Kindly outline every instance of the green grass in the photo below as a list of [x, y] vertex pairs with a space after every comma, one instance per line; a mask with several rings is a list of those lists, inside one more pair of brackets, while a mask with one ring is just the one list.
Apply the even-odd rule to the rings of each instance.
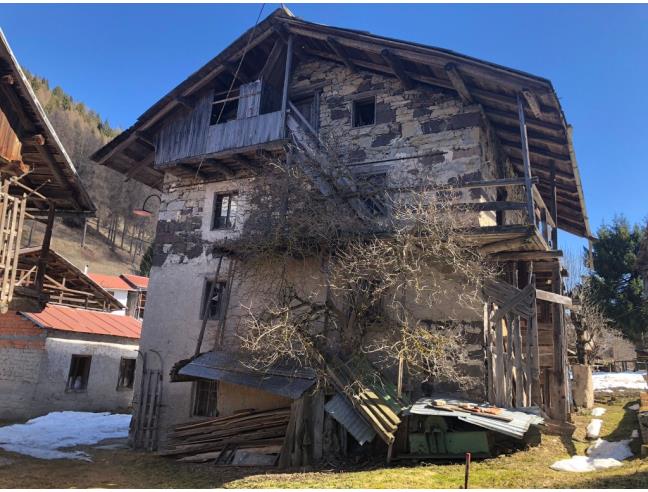
[[[8, 458], [12, 463], [0, 466], [0, 488], [211, 488], [215, 487], [240, 488], [459, 488], [463, 485], [464, 468], [462, 464], [427, 465], [388, 467], [350, 471], [323, 470], [300, 473], [277, 473], [256, 469], [187, 464], [149, 454], [124, 450], [100, 450], [86, 449], [93, 457], [93, 463], [67, 460], [45, 461], [0, 451], [0, 458]], [[474, 462], [471, 469], [470, 488], [648, 488], [648, 461], [637, 458], [628, 460], [619, 468], [581, 474], [553, 471], [548, 467], [556, 460], [566, 458], [574, 453], [583, 454], [587, 446], [584, 437], [584, 428], [590, 420], [589, 411], [574, 417], [577, 428], [574, 439], [564, 440], [556, 436], [544, 436], [540, 446], [491, 459]], [[624, 398], [601, 406], [607, 409], [603, 419], [602, 438], [615, 440], [628, 438], [636, 426], [636, 413], [626, 409], [637, 399]]]

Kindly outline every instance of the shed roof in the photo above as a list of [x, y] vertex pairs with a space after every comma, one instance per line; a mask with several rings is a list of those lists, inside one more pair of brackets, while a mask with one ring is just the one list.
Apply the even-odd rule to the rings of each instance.
[[[24, 162], [32, 167], [32, 172], [20, 180], [53, 201], [57, 212], [94, 213], [95, 207], [83, 185], [75, 168], [44, 111], [0, 28], [0, 76], [10, 76], [11, 84], [0, 84], [0, 108], [7, 117], [13, 130], [22, 142], [22, 157]], [[45, 140], [45, 145], [34, 145], [23, 142], [25, 136], [42, 135]], [[42, 203], [38, 202], [34, 204], [43, 207]]]
[[518, 94], [524, 95], [532, 173], [539, 178], [538, 188], [546, 203], [551, 203], [551, 167], [555, 166], [558, 224], [559, 228], [589, 238], [590, 232], [580, 177], [573, 147], [571, 127], [567, 123], [557, 95], [550, 81], [542, 77], [481, 60], [446, 49], [393, 39], [356, 30], [332, 27], [305, 21], [280, 8], [257, 25], [247, 31], [218, 55], [178, 85], [142, 114], [134, 125], [96, 152], [92, 158], [151, 186], [161, 187], [161, 173], [153, 167], [154, 148], [147, 142], [167, 115], [186, 104], [186, 100], [217, 81], [247, 53], [241, 64], [241, 72], [250, 74], [259, 68], [257, 60], [265, 60], [275, 41], [289, 33], [295, 35], [296, 56], [311, 56], [339, 63], [349, 63], [360, 69], [394, 76], [393, 70], [383, 54], [384, 50], [399, 59], [406, 75], [415, 82], [457, 92], [462, 98], [481, 105], [510, 160], [521, 174], [523, 169], [517, 103]]
[[204, 352], [191, 360], [180, 363], [173, 370], [175, 380], [200, 379], [216, 380], [250, 387], [293, 399], [300, 398], [306, 390], [315, 383], [315, 372], [308, 368], [300, 367], [286, 363], [276, 365], [263, 371], [257, 370], [245, 363], [246, 359], [244, 355], [231, 352], [218, 351]]
[[140, 339], [142, 322], [132, 317], [104, 312], [48, 304], [41, 313], [20, 313], [25, 317], [44, 329], [112, 336], [136, 339]]

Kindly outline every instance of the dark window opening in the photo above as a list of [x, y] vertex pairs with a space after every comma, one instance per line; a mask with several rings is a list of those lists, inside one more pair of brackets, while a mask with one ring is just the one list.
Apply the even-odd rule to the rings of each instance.
[[77, 391], [81, 392], [87, 390], [91, 360], [91, 356], [77, 355], [72, 355], [69, 373], [66, 385], [66, 391]]
[[375, 97], [358, 100], [353, 102], [353, 127], [358, 127], [372, 125], [375, 123]]
[[212, 417], [217, 416], [217, 381], [200, 380], [195, 383], [194, 404], [192, 414], [194, 416]]
[[132, 389], [134, 384], [135, 375], [136, 359], [130, 358], [121, 358], [117, 385], [117, 389]]
[[205, 284], [203, 297], [203, 301], [201, 304], [201, 319], [203, 319], [207, 309], [207, 319], [211, 320], [218, 319], [220, 316], [223, 303], [222, 301], [225, 290], [226, 282], [216, 282], [212, 290], [213, 281], [206, 280]]
[[358, 184], [362, 195], [362, 199], [371, 215], [383, 217], [387, 215], [387, 208], [385, 196], [387, 177], [385, 173], [380, 173], [378, 174], [372, 174], [359, 177]]
[[317, 99], [314, 94], [309, 96], [300, 98], [293, 102], [297, 110], [302, 114], [305, 119], [315, 131], [318, 131], [319, 123], [319, 115]]
[[237, 206], [235, 194], [216, 194], [214, 198], [213, 214], [212, 219], [212, 230], [230, 228], [234, 227]]
[[226, 94], [219, 94], [221, 95], [216, 95], [213, 103], [210, 121], [210, 125], [220, 124], [237, 118], [238, 108], [238, 97], [233, 97], [225, 98]]

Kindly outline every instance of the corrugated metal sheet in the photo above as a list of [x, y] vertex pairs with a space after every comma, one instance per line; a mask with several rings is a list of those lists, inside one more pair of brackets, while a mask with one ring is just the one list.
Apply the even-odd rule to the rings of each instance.
[[20, 313], [24, 316], [42, 328], [73, 332], [86, 333], [140, 339], [142, 322], [129, 316], [120, 315], [99, 311], [95, 311], [48, 304], [41, 313]]
[[358, 355], [345, 362], [335, 357], [327, 364], [327, 372], [336, 389], [345, 396], [358, 412], [362, 415], [384, 442], [391, 444], [395, 439], [395, 433], [401, 422], [399, 415], [406, 406], [397, 396], [397, 391], [393, 384], [383, 378], [379, 371], [366, 357]]
[[315, 372], [307, 368], [292, 366], [288, 364], [278, 365], [262, 371], [256, 370], [245, 364], [245, 358], [240, 354], [232, 352], [214, 351], [201, 354], [177, 370], [177, 374], [185, 378], [194, 378], [216, 380], [250, 387], [293, 399], [300, 398], [305, 391], [315, 383]]
[[371, 426], [351, 404], [346, 397], [338, 393], [325, 404], [325, 411], [328, 413], [353, 436], [360, 445], [370, 442], [375, 438], [376, 433]]
[[[457, 418], [468, 423], [516, 438], [522, 439], [531, 425], [541, 425], [544, 421], [541, 417], [533, 414], [534, 409], [530, 408], [527, 413], [519, 410], [504, 409], [499, 415], [511, 418], [510, 422], [472, 414], [467, 412], [452, 411], [440, 410], [429, 406], [435, 398], [423, 398], [416, 401], [410, 408], [405, 411], [405, 414], [428, 415], [435, 415], [439, 416]], [[477, 405], [476, 403], [463, 400], [446, 399], [446, 402], [451, 405], [468, 404]]]

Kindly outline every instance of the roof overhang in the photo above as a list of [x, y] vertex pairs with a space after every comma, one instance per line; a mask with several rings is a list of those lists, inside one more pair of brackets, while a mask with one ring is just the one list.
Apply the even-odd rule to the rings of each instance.
[[[0, 87], [0, 108], [5, 114], [14, 132], [22, 144], [23, 161], [32, 168], [31, 172], [20, 181], [37, 190], [53, 202], [56, 213], [94, 213], [96, 209], [83, 185], [75, 168], [44, 111], [1, 30], [0, 31], [0, 77], [3, 77]], [[46, 208], [42, 202], [35, 202], [35, 206]], [[34, 136], [39, 136], [38, 143], [34, 142]]]
[[192, 96], [212, 84], [246, 53], [240, 70], [254, 72], [254, 56], [268, 56], [275, 42], [291, 34], [295, 36], [295, 56], [300, 57], [315, 57], [343, 64], [356, 69], [395, 76], [393, 59], [397, 59], [401, 76], [417, 83], [456, 92], [464, 101], [481, 105], [511, 162], [521, 175], [523, 169], [517, 98], [521, 94], [525, 107], [532, 174], [539, 178], [538, 188], [546, 203], [551, 203], [552, 182], [555, 175], [558, 223], [559, 228], [582, 237], [591, 237], [580, 178], [573, 147], [570, 128], [566, 121], [558, 98], [550, 80], [444, 49], [393, 39], [359, 31], [326, 26], [298, 19], [284, 9], [278, 9], [260, 23], [247, 31], [217, 56], [185, 80], [142, 114], [135, 124], [95, 153], [93, 159], [153, 187], [161, 188], [162, 172], [153, 168], [154, 148], [151, 144], [151, 136], [165, 116], [184, 107]]

